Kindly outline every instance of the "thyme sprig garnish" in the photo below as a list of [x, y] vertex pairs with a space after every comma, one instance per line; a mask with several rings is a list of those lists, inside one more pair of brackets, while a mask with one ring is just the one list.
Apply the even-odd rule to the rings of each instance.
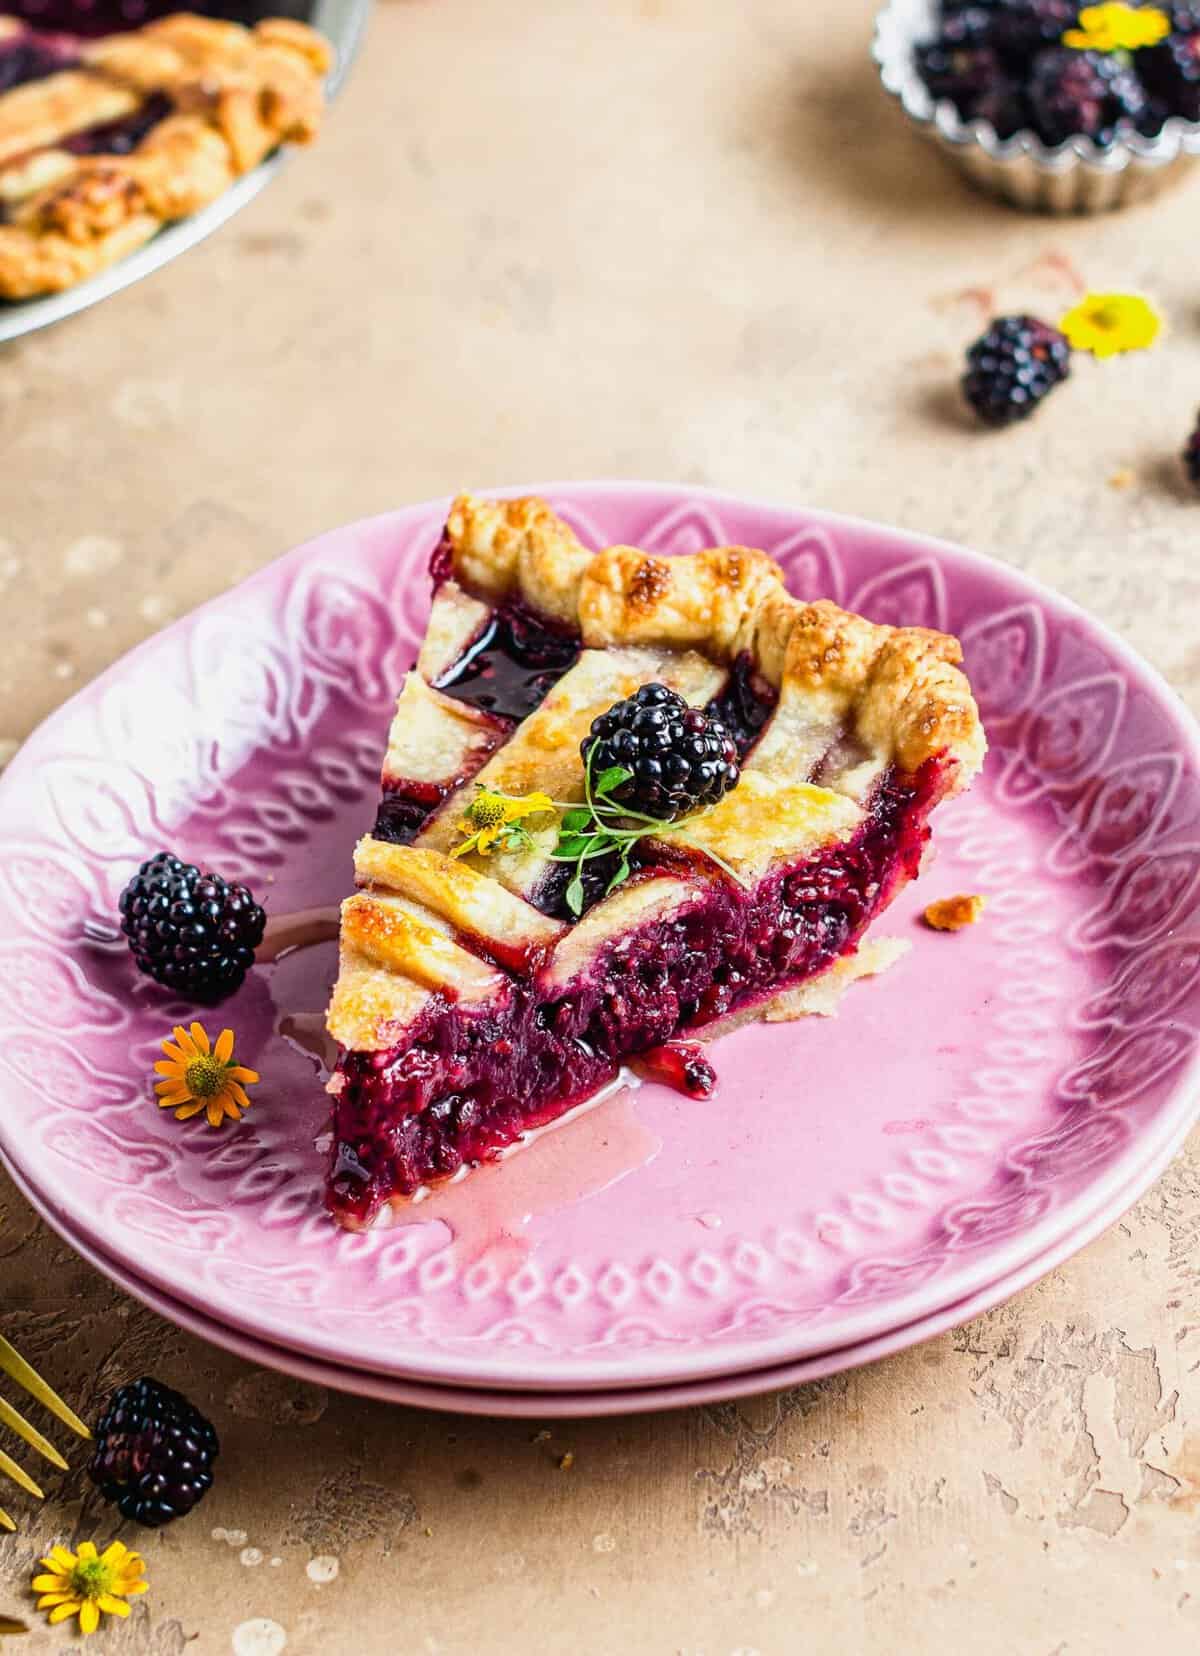
[[[565, 893], [566, 906], [576, 918], [582, 914], [585, 902], [584, 878], [586, 863], [615, 854], [618, 865], [604, 889], [605, 897], [627, 880], [632, 872], [631, 854], [640, 840], [678, 831], [708, 814], [706, 810], [673, 820], [653, 817], [615, 800], [612, 796], [634, 773], [618, 765], [608, 767], [593, 779], [590, 750], [584, 768], [584, 805], [567, 807], [559, 825], [558, 839], [551, 856], [552, 860], [574, 865], [575, 871]], [[706, 847], [706, 853], [741, 884], [736, 871]]]

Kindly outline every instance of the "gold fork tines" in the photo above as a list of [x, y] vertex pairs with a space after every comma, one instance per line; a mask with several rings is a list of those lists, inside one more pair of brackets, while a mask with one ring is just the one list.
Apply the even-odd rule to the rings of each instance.
[[0, 1424], [6, 1425], [59, 1470], [68, 1470], [68, 1463], [55, 1447], [15, 1409], [0, 1397]]
[[21, 1488], [38, 1499], [44, 1498], [44, 1492], [36, 1482], [4, 1451], [0, 1451], [0, 1474], [6, 1475]]
[[78, 1435], [85, 1439], [90, 1439], [91, 1433], [86, 1425], [19, 1354], [7, 1339], [0, 1335], [0, 1369]]
[[[91, 1434], [86, 1425], [19, 1354], [7, 1339], [0, 1335], [0, 1370], [81, 1437], [90, 1438]], [[68, 1463], [50, 1441], [17, 1410], [0, 1398], [0, 1425], [6, 1426], [59, 1470], [66, 1470]], [[0, 1449], [0, 1476], [5, 1476], [38, 1500], [44, 1498], [43, 1490], [10, 1455]], [[17, 1526], [7, 1513], [0, 1509], [0, 1528], [15, 1532]]]

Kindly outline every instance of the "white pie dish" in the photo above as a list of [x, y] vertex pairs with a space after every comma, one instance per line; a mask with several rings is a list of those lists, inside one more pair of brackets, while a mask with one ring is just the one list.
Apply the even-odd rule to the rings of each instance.
[[[62, 291], [23, 301], [0, 302], [0, 345], [75, 315], [148, 276], [207, 238], [258, 194], [275, 175], [285, 159], [286, 151], [281, 149], [237, 181], [201, 212], [170, 224], [138, 250], [93, 277]], [[372, 0], [312, 0], [302, 18], [327, 37], [336, 51], [335, 65], [324, 85], [330, 103], [337, 96], [357, 52]]]

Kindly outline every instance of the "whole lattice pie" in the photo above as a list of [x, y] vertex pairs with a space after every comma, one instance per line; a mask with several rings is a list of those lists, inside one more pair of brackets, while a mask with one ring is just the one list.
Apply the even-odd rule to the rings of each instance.
[[[623, 545], [592, 554], [541, 500], [491, 502], [460, 497], [432, 558], [433, 608], [418, 664], [404, 682], [388, 743], [377, 823], [355, 852], [358, 892], [342, 905], [340, 966], [327, 1023], [343, 1052], [329, 1087], [334, 1099], [330, 1210], [343, 1225], [366, 1226], [382, 1208], [486, 1159], [597, 1093], [629, 1062], [701, 1092], [713, 1073], [692, 1038], [803, 984], [854, 952], [867, 926], [918, 871], [933, 807], [968, 786], [983, 760], [985, 739], [955, 639], [927, 630], [876, 625], [829, 602], [803, 603], [787, 593], [779, 568], [763, 553], [734, 546], [665, 559]], [[627, 838], [613, 841], [594, 831], [614, 823]]]
[[164, 225], [209, 204], [283, 142], [309, 142], [319, 130], [323, 104], [322, 77], [331, 65], [331, 50], [322, 37], [304, 25], [283, 19], [266, 20], [253, 27], [178, 13], [133, 32], [92, 40], [35, 30], [14, 18], [0, 17], [0, 298], [21, 299], [70, 287], [123, 257], [150, 239]]

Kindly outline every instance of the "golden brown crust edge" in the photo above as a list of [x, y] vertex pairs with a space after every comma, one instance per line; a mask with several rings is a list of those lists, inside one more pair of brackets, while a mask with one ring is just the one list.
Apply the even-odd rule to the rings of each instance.
[[811, 704], [848, 728], [867, 750], [911, 773], [939, 754], [956, 761], [948, 792], [964, 790], [982, 765], [987, 742], [956, 638], [932, 630], [878, 625], [827, 600], [805, 603], [788, 593], [779, 567], [763, 552], [732, 546], [671, 558], [658, 557], [624, 545], [591, 554], [545, 502], [534, 498], [492, 502], [461, 494], [450, 509], [447, 534], [455, 573], [464, 586], [494, 600], [515, 595], [552, 618], [577, 627], [590, 647], [648, 643], [697, 650], [730, 662], [745, 653], [782, 699]]
[[332, 62], [331, 48], [316, 31], [285, 19], [267, 19], [251, 30], [181, 12], [136, 32], [95, 42], [83, 54], [89, 72], [144, 95], [164, 93], [177, 111], [153, 128], [132, 154], [78, 156], [54, 149], [42, 169], [52, 181], [10, 209], [10, 221], [0, 226], [0, 296], [13, 301], [67, 288], [107, 267], [152, 237], [159, 228], [210, 203], [282, 142], [310, 142], [319, 130], [323, 106], [321, 78]]

